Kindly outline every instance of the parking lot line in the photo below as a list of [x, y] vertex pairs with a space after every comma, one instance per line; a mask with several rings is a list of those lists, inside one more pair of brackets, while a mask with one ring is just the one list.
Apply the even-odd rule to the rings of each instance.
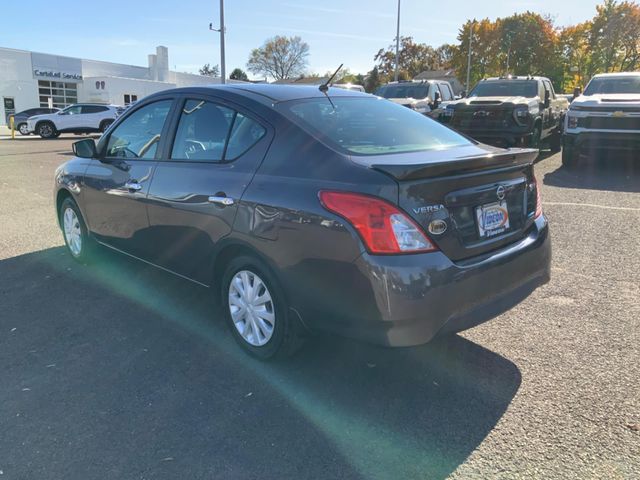
[[543, 206], [549, 205], [554, 206], [576, 206], [597, 208], [606, 209], [626, 211], [635, 211], [640, 212], [640, 208], [630, 207], [622, 207], [603, 205], [585, 203], [563, 202], [547, 202], [543, 202]]

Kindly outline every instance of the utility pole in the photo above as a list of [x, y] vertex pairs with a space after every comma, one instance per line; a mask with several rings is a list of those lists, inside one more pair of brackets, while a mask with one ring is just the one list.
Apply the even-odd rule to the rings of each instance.
[[225, 52], [225, 41], [224, 34], [225, 36], [224, 15], [224, 0], [220, 0], [220, 28], [218, 29], [213, 28], [213, 23], [208, 24], [211, 31], [220, 32], [220, 43], [221, 57], [220, 66], [221, 80], [221, 84], [226, 84]]
[[221, 83], [224, 84], [226, 83], [225, 54], [225, 36], [224, 13], [224, 0], [220, 0], [220, 37], [221, 59]]
[[470, 30], [469, 38], [468, 57], [467, 67], [466, 84], [466, 91], [467, 95], [469, 93], [470, 83], [471, 58], [472, 54], [472, 41], [474, 32], [475, 20], [471, 23]]
[[398, 82], [399, 68], [399, 54], [400, 32], [400, 0], [398, 0], [397, 19], [396, 45], [395, 62], [394, 81]]

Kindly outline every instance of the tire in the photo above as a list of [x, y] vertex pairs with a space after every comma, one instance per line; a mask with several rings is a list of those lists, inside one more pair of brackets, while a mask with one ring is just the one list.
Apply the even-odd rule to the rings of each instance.
[[541, 136], [541, 128], [539, 124], [536, 124], [532, 133], [530, 137], [528, 147], [531, 148], [539, 149], [540, 148]]
[[556, 130], [549, 138], [549, 146], [552, 153], [556, 153], [560, 151], [562, 148], [562, 135], [560, 131], [561, 130]]
[[49, 122], [42, 122], [37, 125], [36, 130], [37, 133], [41, 138], [46, 139], [56, 138], [59, 134], [56, 129], [53, 123]]
[[89, 237], [87, 228], [79, 208], [76, 203], [72, 198], [68, 197], [62, 202], [58, 213], [59, 217], [59, 224], [61, 228], [67, 249], [73, 259], [81, 263], [87, 263], [90, 258], [94, 248], [93, 240]]
[[578, 158], [577, 152], [575, 151], [573, 146], [564, 145], [562, 149], [562, 164], [566, 169], [572, 169], [576, 167]]
[[278, 358], [285, 358], [296, 352], [302, 343], [299, 332], [300, 326], [290, 313], [286, 297], [276, 278], [265, 264], [256, 258], [249, 256], [239, 256], [228, 264], [222, 277], [221, 288], [221, 307], [224, 313], [225, 320], [237, 343], [249, 354], [261, 360], [268, 360]]
[[114, 121], [115, 120], [103, 120], [100, 124], [99, 129], [100, 133], [104, 133], [106, 130]]
[[29, 133], [27, 123], [24, 123], [24, 122], [17, 125], [16, 129], [21, 135], [25, 136], [29, 135]]

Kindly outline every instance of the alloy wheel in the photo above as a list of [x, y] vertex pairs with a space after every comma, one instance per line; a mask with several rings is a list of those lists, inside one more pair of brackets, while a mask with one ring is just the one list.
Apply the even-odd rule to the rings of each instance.
[[40, 136], [47, 138], [53, 135], [53, 130], [50, 124], [46, 123], [39, 127], [39, 132]]
[[241, 270], [234, 275], [229, 285], [228, 300], [228, 306], [233, 324], [242, 338], [251, 345], [259, 347], [265, 345], [273, 336], [275, 324], [275, 314], [274, 301], [264, 281], [256, 274], [247, 270]]
[[21, 135], [28, 135], [28, 133], [29, 133], [27, 124], [23, 123], [21, 124], [20, 124], [18, 129]]
[[69, 249], [74, 257], [79, 257], [82, 252], [82, 232], [79, 219], [75, 211], [72, 208], [68, 207], [64, 210], [63, 217], [63, 228], [66, 241]]

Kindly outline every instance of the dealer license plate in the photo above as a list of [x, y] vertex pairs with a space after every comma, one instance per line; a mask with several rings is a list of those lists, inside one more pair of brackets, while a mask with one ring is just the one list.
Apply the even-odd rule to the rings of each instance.
[[498, 235], [508, 230], [510, 226], [509, 223], [509, 215], [506, 201], [502, 201], [483, 205], [476, 208], [476, 215], [479, 234], [480, 238], [486, 238]]

